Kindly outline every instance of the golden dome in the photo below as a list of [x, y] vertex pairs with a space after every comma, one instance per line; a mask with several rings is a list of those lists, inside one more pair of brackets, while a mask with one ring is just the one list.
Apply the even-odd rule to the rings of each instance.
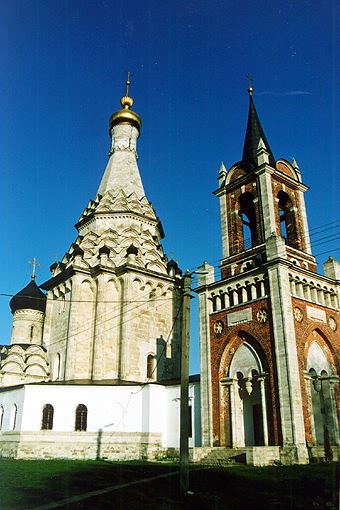
[[122, 124], [129, 124], [137, 128], [140, 133], [142, 123], [141, 119], [138, 114], [131, 110], [130, 109], [134, 103], [133, 99], [129, 96], [130, 76], [130, 71], [128, 74], [128, 78], [126, 82], [126, 92], [124, 97], [122, 97], [120, 101], [122, 106], [122, 109], [115, 112], [110, 118], [109, 124], [110, 126], [110, 131], [115, 125]]

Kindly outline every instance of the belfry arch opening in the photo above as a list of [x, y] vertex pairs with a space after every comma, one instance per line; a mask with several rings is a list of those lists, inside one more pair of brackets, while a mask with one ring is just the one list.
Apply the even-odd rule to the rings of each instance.
[[278, 200], [279, 216], [280, 221], [281, 237], [284, 238], [287, 245], [297, 249], [300, 249], [296, 226], [295, 208], [292, 200], [290, 196], [285, 192], [281, 190], [277, 196]]
[[238, 213], [241, 219], [242, 225], [243, 250], [250, 248], [258, 244], [258, 237], [256, 217], [256, 212], [254, 200], [254, 196], [251, 192], [246, 192], [241, 194], [239, 198], [239, 209]]

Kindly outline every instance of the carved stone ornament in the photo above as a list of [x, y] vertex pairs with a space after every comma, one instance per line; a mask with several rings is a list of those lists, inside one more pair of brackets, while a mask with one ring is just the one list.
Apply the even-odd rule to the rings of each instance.
[[301, 308], [295, 307], [294, 310], [294, 316], [297, 321], [300, 322], [303, 320], [303, 314], [301, 310], [299, 309]]
[[257, 313], [256, 316], [259, 323], [266, 323], [268, 319], [268, 314], [267, 310], [263, 308], [264, 309], [260, 309]]
[[214, 325], [214, 332], [217, 334], [221, 334], [224, 328], [223, 322], [221, 321], [217, 321]]
[[333, 317], [329, 317], [328, 322], [329, 327], [334, 331], [337, 329], [337, 323], [336, 321]]

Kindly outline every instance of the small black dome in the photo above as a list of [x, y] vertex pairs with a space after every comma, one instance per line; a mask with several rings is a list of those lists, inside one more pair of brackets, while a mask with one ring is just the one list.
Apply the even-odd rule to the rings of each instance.
[[178, 265], [172, 258], [167, 264], [167, 268], [168, 270], [173, 269], [177, 270], [178, 266]]
[[183, 273], [183, 271], [179, 268], [177, 268], [175, 273], [176, 275], [181, 277]]
[[57, 268], [58, 264], [59, 263], [55, 262], [50, 266], [50, 272], [52, 272]]
[[39, 288], [36, 284], [33, 278], [30, 283], [23, 289], [16, 294], [10, 301], [10, 305], [12, 313], [20, 309], [27, 309], [38, 310], [45, 313], [46, 305], [46, 301], [47, 297]]

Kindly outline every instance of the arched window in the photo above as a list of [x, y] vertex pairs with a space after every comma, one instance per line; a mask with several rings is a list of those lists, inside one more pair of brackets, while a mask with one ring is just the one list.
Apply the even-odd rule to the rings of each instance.
[[149, 354], [147, 358], [147, 379], [154, 378], [155, 378], [155, 362], [154, 355], [150, 354]]
[[59, 353], [55, 353], [57, 354], [54, 356], [52, 368], [53, 368], [53, 379], [54, 381], [59, 379], [60, 377], [60, 373], [61, 357]]
[[52, 405], [50, 404], [46, 404], [43, 408], [42, 415], [41, 430], [52, 430], [53, 426], [54, 409]]
[[86, 431], [87, 429], [87, 412], [88, 414], [87, 407], [83, 404], [79, 404], [76, 409], [75, 418], [75, 431]]
[[9, 426], [9, 430], [11, 431], [15, 430], [17, 418], [17, 405], [15, 404], [13, 404], [11, 411]]
[[297, 234], [294, 207], [293, 203], [291, 199], [287, 193], [281, 190], [278, 194], [278, 203], [280, 219], [281, 236], [283, 237], [288, 245], [294, 248], [299, 249], [299, 242]]
[[254, 195], [249, 192], [244, 192], [239, 198], [239, 211], [238, 213], [241, 218], [242, 223], [243, 235], [243, 250], [256, 246], [258, 244], [259, 234], [257, 229], [256, 218], [256, 214], [254, 200]]
[[0, 409], [0, 431], [1, 431], [3, 426], [4, 410], [3, 406], [1, 404]]

